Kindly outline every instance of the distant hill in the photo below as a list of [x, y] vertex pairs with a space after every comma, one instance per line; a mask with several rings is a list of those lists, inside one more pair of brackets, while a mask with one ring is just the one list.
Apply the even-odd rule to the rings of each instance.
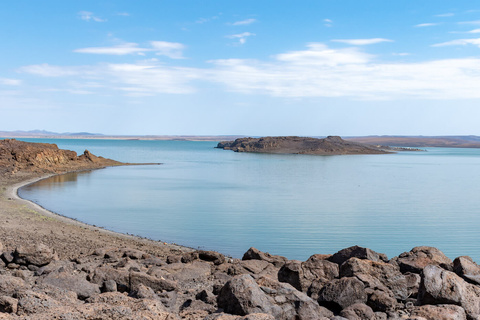
[[403, 147], [440, 147], [463, 148], [480, 148], [480, 136], [469, 135], [467, 136], [378, 136], [356, 137], [344, 138], [349, 141], [375, 145], [383, 145]]

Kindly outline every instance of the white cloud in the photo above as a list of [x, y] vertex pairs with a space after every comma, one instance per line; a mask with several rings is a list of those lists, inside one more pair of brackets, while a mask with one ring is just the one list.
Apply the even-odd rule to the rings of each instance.
[[0, 78], [0, 85], [16, 86], [20, 85], [22, 81], [18, 79], [4, 78]]
[[480, 20], [476, 20], [474, 21], [468, 21], [458, 22], [458, 24], [476, 25], [480, 25]]
[[418, 24], [413, 27], [427, 27], [436, 26], [440, 24], [438, 23], [421, 23], [423, 24]]
[[337, 97], [366, 100], [391, 99], [480, 99], [480, 59], [473, 58], [436, 60], [413, 63], [401, 62], [384, 62], [356, 47], [335, 49], [321, 43], [310, 43], [305, 49], [277, 54], [266, 60], [225, 59], [209, 61], [209, 66], [204, 68], [187, 68], [164, 64], [154, 59], [122, 64], [111, 63], [85, 66], [65, 67], [42, 64], [23, 67], [20, 71], [46, 77], [69, 77], [68, 80], [76, 82], [74, 86], [63, 78], [59, 78], [59, 87], [63, 86], [63, 91], [71, 90], [77, 94], [120, 94], [138, 97], [165, 94], [189, 94], [197, 91], [196, 83], [223, 86], [230, 91], [245, 94], [266, 95], [285, 98], [296, 98]]
[[323, 21], [327, 23], [331, 23], [334, 22], [330, 19], [324, 19]]
[[254, 36], [256, 35], [253, 33], [248, 32], [244, 32], [240, 34], [235, 34], [226, 36], [226, 38], [233, 39], [238, 39], [238, 44], [242, 45], [246, 43], [246, 39], [249, 37]]
[[444, 13], [446, 14], [442, 14], [434, 15], [437, 17], [451, 17], [455, 15], [454, 13]]
[[392, 55], [397, 56], [407, 56], [411, 55], [410, 53], [402, 52], [398, 53], [392, 53]]
[[369, 39], [335, 39], [330, 41], [335, 42], [344, 43], [346, 44], [359, 46], [362, 45], [367, 45], [380, 43], [385, 42], [393, 42], [393, 40], [381, 38], [373, 38]]
[[81, 53], [97, 54], [118, 55], [127, 55], [132, 54], [145, 55], [145, 52], [154, 52], [158, 55], [163, 55], [173, 59], [179, 59], [183, 58], [182, 51], [185, 47], [183, 44], [170, 42], [160, 41], [150, 41], [150, 48], [145, 48], [139, 47], [138, 43], [126, 43], [114, 46], [108, 47], [92, 47], [82, 48], [74, 50], [74, 52]]
[[131, 15], [127, 12], [119, 12], [117, 13], [116, 14], [116, 15], [121, 16], [129, 16]]
[[480, 33], [480, 29], [476, 29], [472, 30], [467, 32], [467, 33], [474, 34]]
[[244, 20], [240, 21], [237, 21], [231, 24], [234, 26], [249, 25], [257, 21], [256, 19], [251, 18], [249, 19]]
[[459, 39], [441, 43], [435, 44], [431, 46], [435, 47], [450, 46], [467, 45], [472, 44], [480, 47], [480, 38], [476, 38], [478, 39]]
[[92, 12], [85, 11], [81, 11], [78, 13], [81, 19], [87, 21], [92, 21], [90, 20], [97, 22], [104, 22], [108, 20], [104, 19], [94, 16]]

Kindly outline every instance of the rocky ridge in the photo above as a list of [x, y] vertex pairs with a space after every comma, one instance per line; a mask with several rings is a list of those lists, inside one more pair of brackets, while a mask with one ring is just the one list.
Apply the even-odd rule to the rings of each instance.
[[285, 137], [242, 138], [237, 139], [234, 141], [225, 141], [218, 143], [217, 148], [221, 148], [225, 150], [232, 150], [236, 152], [274, 153], [289, 154], [333, 155], [352, 154], [384, 154], [389, 152], [378, 146], [373, 146], [344, 140], [340, 137], [336, 136], [331, 136], [321, 139], [307, 137], [287, 136]]
[[61, 173], [65, 172], [99, 168], [109, 166], [124, 165], [123, 163], [102, 157], [98, 157], [92, 154], [86, 149], [83, 155], [78, 156], [76, 152], [68, 150], [59, 149], [57, 145], [45, 143], [32, 143], [11, 139], [0, 140], [0, 175], [13, 175], [17, 173], [23, 174], [28, 173]]

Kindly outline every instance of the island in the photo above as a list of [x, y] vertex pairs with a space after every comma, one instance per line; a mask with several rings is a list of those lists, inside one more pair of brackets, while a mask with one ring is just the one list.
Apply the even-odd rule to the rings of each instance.
[[217, 147], [226, 150], [232, 150], [236, 152], [270, 153], [281, 154], [298, 154], [321, 155], [336, 155], [359, 154], [383, 154], [390, 153], [395, 150], [389, 147], [368, 145], [356, 142], [347, 141], [338, 136], [331, 136], [321, 139], [309, 137], [289, 136], [280, 136], [276, 137], [248, 138], [239, 138], [233, 141], [225, 141], [218, 143]]

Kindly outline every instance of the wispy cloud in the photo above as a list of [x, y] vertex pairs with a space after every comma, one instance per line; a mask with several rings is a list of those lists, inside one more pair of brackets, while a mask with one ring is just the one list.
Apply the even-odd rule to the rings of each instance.
[[15, 86], [21, 85], [22, 81], [18, 79], [4, 78], [0, 78], [0, 85]]
[[163, 55], [173, 59], [183, 59], [182, 52], [185, 48], [184, 44], [178, 43], [169, 42], [161, 41], [150, 41], [150, 48], [145, 48], [141, 47], [136, 43], [126, 43], [114, 46], [106, 47], [92, 47], [82, 48], [74, 50], [74, 52], [81, 53], [96, 54], [119, 55], [128, 55], [132, 54], [145, 55], [146, 52], [154, 52], [158, 55]]
[[420, 23], [422, 24], [418, 24], [413, 27], [428, 27], [437, 26], [440, 24], [438, 23]]
[[480, 33], [480, 29], [473, 29], [475, 30], [471, 30], [466, 33], [475, 34]]
[[234, 23], [231, 24], [234, 26], [236, 26], [249, 25], [256, 22], [257, 20], [253, 18], [251, 18], [249, 19], [243, 20], [234, 22]]
[[104, 22], [108, 20], [104, 19], [103, 19], [99, 17], [94, 15], [92, 12], [86, 11], [81, 11], [78, 13], [81, 19], [87, 21]]
[[[165, 94], [187, 94], [197, 92], [197, 83], [223, 86], [230, 91], [248, 95], [266, 95], [285, 98], [340, 97], [365, 100], [392, 99], [480, 99], [480, 59], [472, 58], [435, 60], [412, 63], [402, 62], [384, 62], [356, 47], [336, 49], [321, 43], [309, 43], [305, 49], [280, 53], [267, 60], [225, 59], [208, 61], [210, 66], [202, 68], [188, 68], [165, 64], [154, 59], [122, 64], [106, 63], [82, 66], [56, 66], [48, 64], [25, 66], [20, 71], [46, 77], [59, 77], [59, 85], [76, 93], [119, 94], [138, 97]], [[69, 81], [76, 81], [75, 86], [67, 87]], [[93, 80], [97, 86], [87, 87]]]
[[119, 12], [115, 14], [118, 16], [129, 16], [131, 15], [127, 12]]
[[199, 24], [203, 24], [209, 22], [213, 20], [218, 20], [221, 15], [221, 13], [218, 13], [220, 14], [207, 18], [203, 18], [203, 17], [196, 20], [195, 23]]
[[322, 21], [326, 24], [323, 24], [327, 27], [332, 27], [333, 25], [333, 21], [330, 19], [325, 19]]
[[451, 17], [455, 15], [454, 13], [446, 13], [442, 14], [434, 15], [437, 17]]
[[466, 25], [464, 24], [471, 25], [480, 25], [480, 20], [476, 20], [472, 21], [466, 21], [458, 22], [458, 24], [462, 24]]
[[244, 33], [230, 35], [226, 36], [226, 38], [233, 39], [238, 39], [238, 44], [242, 45], [245, 44], [248, 37], [255, 36], [255, 34], [254, 33], [246, 32], [242, 32]]
[[367, 45], [375, 44], [385, 42], [393, 42], [393, 40], [381, 38], [372, 38], [368, 39], [335, 39], [330, 41], [334, 42], [343, 43], [356, 46]]
[[475, 45], [480, 47], [480, 38], [476, 38], [478, 39], [458, 39], [441, 43], [435, 44], [431, 46], [435, 47], [452, 46], [467, 45], [472, 44], [470, 45]]

